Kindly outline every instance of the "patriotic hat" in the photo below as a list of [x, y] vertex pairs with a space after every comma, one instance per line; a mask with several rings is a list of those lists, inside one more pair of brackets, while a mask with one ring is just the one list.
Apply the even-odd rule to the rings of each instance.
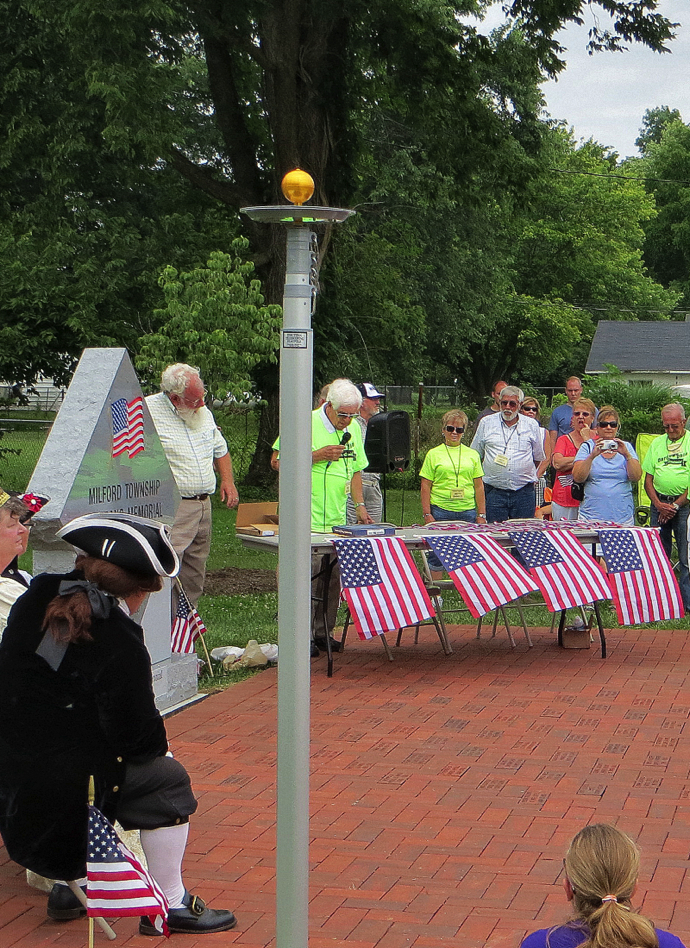
[[90, 556], [110, 562], [126, 570], [145, 576], [158, 575], [172, 577], [179, 572], [179, 561], [170, 541], [167, 527], [160, 522], [122, 513], [93, 513], [75, 519], [58, 531], [57, 535]]
[[373, 384], [368, 382], [356, 384], [356, 387], [364, 398], [378, 398], [385, 397], [383, 393], [379, 392]]

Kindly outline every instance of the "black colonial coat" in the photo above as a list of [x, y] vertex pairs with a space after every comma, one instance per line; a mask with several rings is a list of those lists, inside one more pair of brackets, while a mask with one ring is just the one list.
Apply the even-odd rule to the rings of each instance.
[[85, 875], [88, 777], [93, 773], [96, 781], [96, 801], [111, 819], [117, 815], [117, 801], [127, 762], [142, 763], [166, 754], [167, 743], [163, 721], [154, 703], [150, 658], [144, 643], [142, 628], [115, 606], [108, 619], [92, 620], [93, 643], [69, 644], [56, 671], [36, 652], [45, 636], [41, 628], [48, 603], [56, 596], [62, 579], [82, 579], [82, 574], [76, 571], [67, 575], [41, 575], [33, 580], [28, 591], [14, 604], [0, 646], [0, 831], [11, 858], [24, 867], [51, 878], [72, 879]]

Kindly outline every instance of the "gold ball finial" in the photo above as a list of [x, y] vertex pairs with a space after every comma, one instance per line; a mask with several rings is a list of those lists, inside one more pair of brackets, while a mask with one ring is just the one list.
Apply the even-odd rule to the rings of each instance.
[[315, 187], [313, 178], [306, 172], [298, 168], [296, 168], [287, 173], [282, 180], [281, 187], [283, 194], [287, 200], [296, 205], [301, 205], [312, 197]]

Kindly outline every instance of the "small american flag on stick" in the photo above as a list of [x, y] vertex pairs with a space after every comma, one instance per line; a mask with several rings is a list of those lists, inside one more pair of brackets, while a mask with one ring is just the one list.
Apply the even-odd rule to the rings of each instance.
[[193, 653], [195, 643], [199, 637], [204, 635], [207, 630], [199, 613], [187, 597], [179, 581], [177, 582], [178, 604], [172, 627], [171, 640], [171, 651], [176, 653], [189, 654]]
[[161, 933], [170, 936], [167, 926], [168, 904], [165, 896], [153, 878], [136, 857], [120, 840], [113, 826], [95, 806], [89, 805], [87, 873], [87, 913], [89, 917], [148, 916]]
[[126, 452], [131, 459], [144, 449], [143, 397], [139, 396], [128, 402], [124, 397], [117, 400], [111, 405], [111, 413], [113, 434], [112, 457], [114, 458]]

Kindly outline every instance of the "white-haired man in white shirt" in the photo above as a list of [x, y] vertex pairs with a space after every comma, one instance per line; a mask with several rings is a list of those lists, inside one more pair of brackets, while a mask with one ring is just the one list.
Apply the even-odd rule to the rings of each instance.
[[160, 393], [147, 397], [146, 401], [182, 499], [172, 528], [171, 539], [181, 564], [179, 575], [180, 581], [190, 601], [195, 606], [203, 590], [206, 563], [210, 550], [212, 521], [210, 496], [216, 490], [216, 472], [220, 479], [220, 499], [230, 508], [238, 506], [239, 496], [234, 481], [232, 463], [228, 448], [211, 412], [204, 404], [205, 393], [198, 369], [183, 363], [169, 365], [162, 373]]

